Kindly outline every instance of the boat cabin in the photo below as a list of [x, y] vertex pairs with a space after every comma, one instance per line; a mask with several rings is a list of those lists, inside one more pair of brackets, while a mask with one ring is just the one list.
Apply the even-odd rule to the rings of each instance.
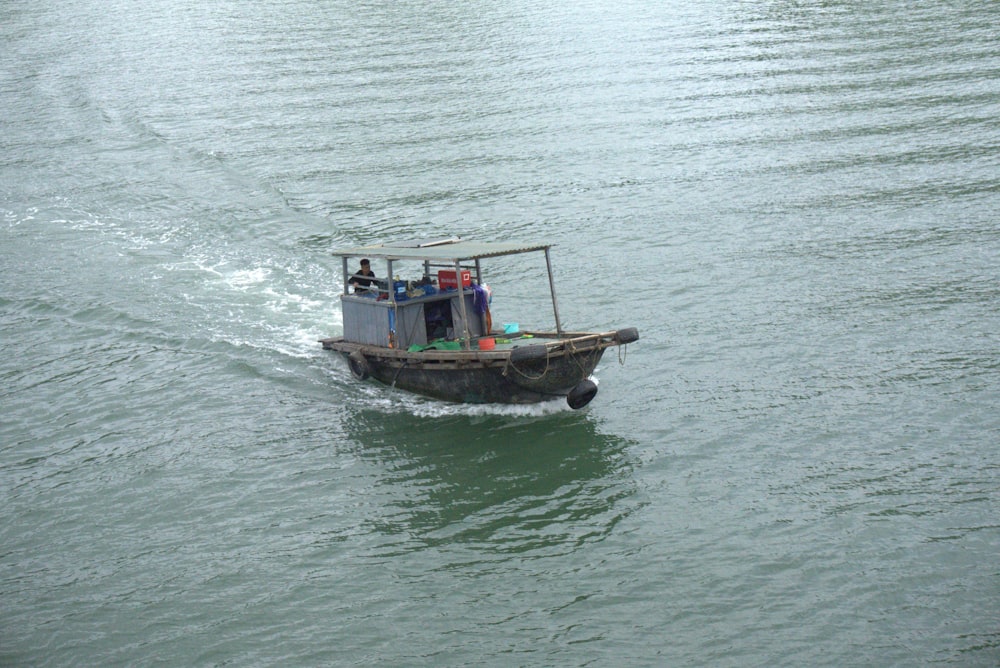
[[[545, 252], [557, 329], [561, 333], [556, 306], [548, 246], [511, 243], [476, 243], [452, 238], [429, 241], [401, 242], [342, 250], [335, 253], [342, 261], [344, 281], [341, 299], [345, 342], [404, 350], [431, 345], [439, 341], [460, 341], [462, 348], [469, 350], [471, 341], [490, 334], [489, 292], [483, 280], [480, 260], [487, 258], [536, 251]], [[358, 278], [350, 263], [369, 259], [376, 277], [361, 281], [370, 285], [352, 285], [352, 279]], [[398, 274], [405, 262], [405, 270], [414, 273], [404, 278]]]

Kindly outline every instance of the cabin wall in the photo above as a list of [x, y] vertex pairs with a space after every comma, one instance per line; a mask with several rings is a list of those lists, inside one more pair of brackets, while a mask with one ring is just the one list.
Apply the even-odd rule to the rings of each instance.
[[377, 304], [373, 299], [346, 297], [342, 296], [342, 308], [344, 327], [344, 340], [351, 342], [384, 347], [389, 345], [389, 309]]
[[423, 304], [403, 302], [397, 306], [396, 327], [396, 336], [397, 346], [402, 349], [408, 348], [412, 345], [426, 345], [428, 342], [427, 338]]
[[[341, 297], [344, 327], [344, 340], [351, 342], [384, 347], [390, 344], [389, 336], [391, 325], [394, 320], [396, 333], [395, 342], [396, 347], [404, 349], [412, 345], [427, 345], [428, 340], [424, 306], [432, 302], [446, 301], [450, 304], [451, 318], [451, 328], [454, 339], [464, 337], [465, 331], [458, 295], [443, 294], [435, 297], [398, 302], [394, 311], [390, 302], [385, 301], [377, 302], [370, 298]], [[467, 314], [469, 318], [469, 332], [473, 338], [486, 334], [482, 316], [475, 312], [474, 294], [465, 294]]]
[[[469, 330], [472, 337], [483, 336], [485, 333], [483, 323], [483, 317], [475, 311], [474, 294], [469, 293], [465, 295], [466, 306], [466, 310], [469, 320]], [[464, 327], [459, 299], [456, 294], [451, 300], [452, 319], [454, 327], [454, 334], [455, 338], [459, 338], [464, 337]]]

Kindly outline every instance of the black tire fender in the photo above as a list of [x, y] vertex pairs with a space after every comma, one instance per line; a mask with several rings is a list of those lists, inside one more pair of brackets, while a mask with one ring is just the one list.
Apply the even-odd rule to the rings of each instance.
[[539, 344], [533, 344], [526, 346], [513, 348], [510, 353], [510, 361], [514, 362], [540, 359], [544, 359], [547, 355], [547, 349], [545, 345]]
[[617, 330], [615, 334], [617, 342], [620, 344], [627, 344], [635, 341], [639, 339], [639, 334], [637, 328], [633, 327], [630, 327]]
[[597, 384], [587, 378], [577, 384], [567, 395], [567, 402], [570, 407], [575, 410], [582, 408], [588, 404], [594, 397], [597, 394], [598, 388]]
[[357, 380], [362, 381], [368, 378], [370, 374], [370, 369], [366, 357], [359, 351], [354, 351], [348, 357], [348, 363], [352, 374]]

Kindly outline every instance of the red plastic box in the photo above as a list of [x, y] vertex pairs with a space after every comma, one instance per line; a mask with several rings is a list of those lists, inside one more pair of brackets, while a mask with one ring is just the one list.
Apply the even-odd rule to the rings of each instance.
[[[452, 270], [442, 270], [438, 272], [438, 286], [440, 290], [451, 289], [458, 289], [458, 284], [456, 278], [456, 272]], [[463, 287], [471, 287], [471, 272], [468, 270], [461, 270], [461, 278]]]

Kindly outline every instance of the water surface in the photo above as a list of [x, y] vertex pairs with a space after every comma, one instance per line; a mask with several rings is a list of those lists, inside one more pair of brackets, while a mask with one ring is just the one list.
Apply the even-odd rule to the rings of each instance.
[[[996, 665], [1000, 660], [999, 552], [1000, 332], [1000, 50], [994, 32], [999, 9], [984, 3], [573, 3], [194, 2], [179, 0], [148, 7], [126, 2], [11, 0], [0, 9], [0, 267], [0, 665], [32, 665]], [[357, 382], [316, 340], [340, 332], [338, 247], [390, 238], [453, 235], [552, 242], [561, 313], [568, 329], [638, 327], [643, 339], [600, 364], [598, 398], [580, 413], [556, 403], [516, 408], [448, 405]], [[492, 266], [493, 321], [548, 326], [548, 310], [531, 289], [537, 269], [513, 259]]]

